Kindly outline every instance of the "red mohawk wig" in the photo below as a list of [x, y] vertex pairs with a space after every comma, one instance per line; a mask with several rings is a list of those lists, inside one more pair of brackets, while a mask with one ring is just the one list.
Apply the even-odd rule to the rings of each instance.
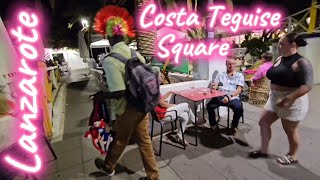
[[95, 31], [102, 34], [107, 34], [107, 36], [111, 37], [116, 35], [120, 35], [126, 37], [131, 37], [131, 38], [135, 37], [134, 28], [134, 23], [133, 18], [128, 12], [125, 8], [123, 8], [116, 6], [112, 5], [108, 5], [103, 8], [97, 12], [95, 19]]

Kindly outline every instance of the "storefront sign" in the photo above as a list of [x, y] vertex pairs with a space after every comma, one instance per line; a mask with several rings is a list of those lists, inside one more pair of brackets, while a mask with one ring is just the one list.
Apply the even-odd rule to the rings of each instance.
[[38, 116], [38, 109], [37, 98], [38, 92], [35, 84], [40, 81], [37, 75], [37, 61], [40, 59], [37, 46], [37, 42], [39, 41], [39, 21], [37, 16], [33, 13], [23, 11], [18, 14], [18, 23], [15, 28], [10, 31], [13, 37], [17, 38], [19, 58], [18, 60], [20, 65], [18, 68], [21, 78], [19, 85], [21, 92], [19, 95], [20, 111], [20, 118], [21, 122], [20, 127], [21, 131], [17, 129], [12, 132], [17, 133], [22, 133], [18, 143], [25, 152], [21, 153], [27, 153], [33, 161], [23, 162], [15, 158], [15, 154], [8, 154], [4, 156], [6, 162], [16, 168], [31, 173], [36, 173], [41, 169], [42, 163], [42, 158], [38, 151], [37, 138], [39, 134], [36, 124], [42, 124], [37, 122], [42, 120]]

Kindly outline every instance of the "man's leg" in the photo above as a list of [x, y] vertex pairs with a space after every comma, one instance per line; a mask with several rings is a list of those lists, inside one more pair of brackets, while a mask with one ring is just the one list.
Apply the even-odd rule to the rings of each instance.
[[219, 107], [220, 105], [220, 99], [218, 98], [213, 98], [207, 105], [207, 109], [208, 113], [209, 121], [211, 127], [215, 127], [217, 124], [215, 114], [215, 109]]
[[139, 123], [134, 132], [134, 135], [138, 144], [141, 156], [144, 166], [147, 176], [149, 180], [158, 180], [159, 178], [159, 172], [152, 145], [147, 125], [149, 120], [148, 116], [140, 114], [139, 113], [139, 117], [142, 119]]
[[234, 113], [232, 122], [231, 127], [232, 128], [237, 128], [239, 123], [239, 121], [241, 117], [243, 114], [243, 108], [241, 104], [241, 101], [239, 99], [235, 99], [230, 101], [230, 107], [233, 111]]
[[106, 171], [111, 176], [117, 163], [126, 146], [127, 145], [132, 134], [135, 129], [136, 129], [137, 125], [138, 116], [136, 110], [129, 105], [127, 105], [127, 107], [123, 115], [117, 116], [116, 120], [113, 126], [114, 137], [109, 147], [108, 153], [105, 159], [105, 163], [103, 167], [99, 167], [102, 166], [96, 163], [99, 169], [101, 168]]

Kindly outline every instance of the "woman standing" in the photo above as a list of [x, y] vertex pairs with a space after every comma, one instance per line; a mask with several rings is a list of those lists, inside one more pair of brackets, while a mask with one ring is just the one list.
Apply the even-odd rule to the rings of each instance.
[[289, 142], [289, 152], [285, 155], [277, 159], [278, 163], [286, 165], [296, 163], [298, 162], [297, 152], [299, 143], [299, 134], [298, 132], [299, 124], [305, 117], [308, 110], [309, 101], [307, 93], [312, 89], [313, 83], [313, 69], [310, 61], [299, 54], [298, 53], [298, 48], [308, 45], [306, 42], [301, 36], [296, 33], [289, 33], [280, 39], [278, 46], [278, 50], [281, 56], [267, 72], [267, 76], [271, 81], [271, 89], [269, 99], [265, 106], [259, 123], [261, 132], [261, 146], [260, 150], [252, 152], [248, 156], [252, 158], [268, 157], [268, 147], [271, 136], [271, 126], [277, 119], [281, 118], [281, 121]]

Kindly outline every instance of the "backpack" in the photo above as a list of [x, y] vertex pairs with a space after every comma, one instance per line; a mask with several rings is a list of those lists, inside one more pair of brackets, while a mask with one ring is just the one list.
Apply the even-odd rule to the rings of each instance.
[[122, 55], [118, 53], [111, 53], [107, 55], [113, 57], [125, 64], [125, 77], [126, 91], [126, 95], [128, 102], [138, 108], [139, 111], [146, 113], [152, 110], [158, 105], [160, 97], [160, 88], [159, 79], [155, 73], [153, 73], [152, 69], [145, 64], [141, 62], [137, 57], [135, 51], [131, 49], [131, 58], [127, 59]]

